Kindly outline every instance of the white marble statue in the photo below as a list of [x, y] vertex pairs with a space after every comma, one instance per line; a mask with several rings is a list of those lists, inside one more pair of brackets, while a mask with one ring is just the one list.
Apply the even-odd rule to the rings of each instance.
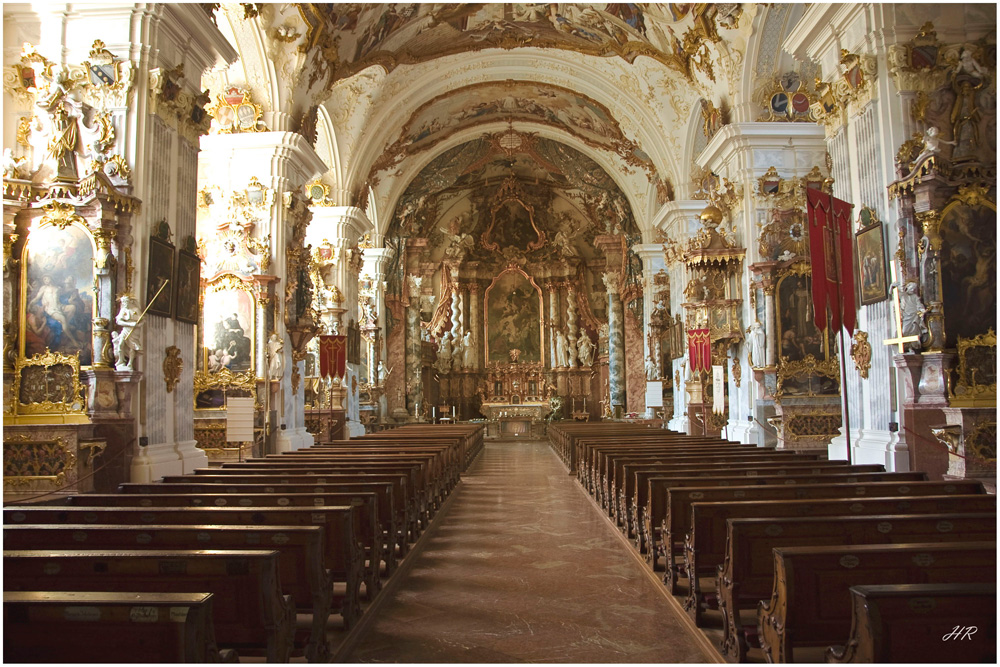
[[587, 334], [581, 330], [577, 343], [579, 363], [581, 367], [588, 367], [593, 365], [594, 347], [592, 342]]
[[121, 326], [121, 330], [112, 334], [112, 341], [116, 362], [116, 370], [133, 370], [135, 360], [141, 351], [141, 347], [134, 335], [139, 324], [140, 311], [133, 297], [126, 294], [121, 297], [121, 306], [116, 318], [116, 323]]
[[759, 368], [764, 366], [766, 362], [766, 336], [762, 326], [759, 320], [755, 320], [748, 329], [748, 335], [747, 339], [749, 348], [749, 360], [752, 367]]
[[[926, 308], [918, 292], [919, 287], [916, 282], [911, 281], [906, 283], [900, 294], [900, 307], [902, 322], [902, 336], [922, 336], [928, 332], [924, 318]], [[909, 344], [912, 349], [921, 349], [920, 340]]]
[[556, 331], [556, 354], [555, 367], [564, 368], [568, 366], [567, 349], [567, 339], [565, 335], [562, 331]]
[[454, 329], [450, 335], [451, 339], [451, 346], [452, 368], [457, 371], [461, 369], [464, 357], [463, 348], [463, 341], [461, 337], [461, 331], [454, 331]]
[[439, 372], [444, 373], [450, 373], [452, 361], [452, 345], [451, 334], [449, 331], [445, 331], [439, 342], [437, 363], [436, 366]]
[[284, 363], [283, 342], [276, 333], [272, 333], [268, 339], [267, 350], [269, 358], [268, 373], [268, 377], [272, 380], [280, 380], [284, 372]]
[[466, 331], [462, 341], [462, 367], [466, 369], [473, 369], [475, 365], [476, 353], [471, 331]]
[[647, 381], [654, 381], [660, 379], [660, 375], [659, 364], [655, 361], [651, 355], [645, 359], [645, 373]]
[[377, 366], [376, 375], [376, 381], [379, 386], [384, 386], [385, 381], [388, 375], [392, 371], [386, 371], [385, 367], [382, 361], [379, 361]]

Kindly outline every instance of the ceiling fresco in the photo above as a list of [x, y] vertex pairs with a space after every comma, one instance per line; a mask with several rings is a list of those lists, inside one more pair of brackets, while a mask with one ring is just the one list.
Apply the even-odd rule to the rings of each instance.
[[432, 99], [417, 109], [401, 129], [400, 138], [389, 146], [373, 167], [371, 177], [377, 172], [391, 168], [409, 156], [432, 148], [456, 132], [498, 121], [539, 123], [569, 133], [593, 148], [611, 152], [619, 156], [627, 163], [643, 169], [655, 177], [655, 168], [648, 155], [622, 133], [618, 123], [606, 107], [583, 95], [559, 86], [529, 82], [508, 80], [503, 82], [490, 82], [463, 87]]
[[476, 139], [446, 151], [432, 161], [413, 179], [396, 207], [396, 215], [388, 231], [388, 237], [425, 237], [447, 257], [501, 264], [594, 255], [593, 240], [598, 233], [623, 234], [632, 241], [639, 239], [636, 224], [627, 200], [610, 176], [587, 156], [559, 142], [524, 133], [506, 133], [510, 143], [519, 138], [519, 149], [500, 153], [494, 152], [495, 141]]
[[[692, 65], [704, 60], [691, 47], [702, 40], [719, 41], [718, 30], [735, 28], [742, 12], [740, 3], [701, 4], [689, 3], [601, 4], [535, 3], [477, 4], [466, 3], [334, 3], [301, 5], [300, 11], [311, 32], [323, 29], [338, 35], [325, 51], [335, 63], [334, 80], [348, 77], [376, 63], [390, 71], [400, 64], [412, 64], [447, 55], [488, 48], [544, 47], [571, 50], [586, 54], [620, 57], [630, 63], [640, 56], [647, 56], [689, 75]], [[307, 41], [314, 43], [321, 39], [311, 33]]]

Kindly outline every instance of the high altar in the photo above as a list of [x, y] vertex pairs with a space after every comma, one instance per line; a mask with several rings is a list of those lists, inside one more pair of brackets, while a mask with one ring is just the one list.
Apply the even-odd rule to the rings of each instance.
[[[607, 413], [641, 410], [646, 378], [643, 367], [641, 262], [631, 247], [639, 237], [625, 197], [609, 178], [595, 180], [593, 189], [560, 189], [561, 174], [583, 169], [596, 175], [604, 173], [581, 154], [537, 136], [509, 130], [494, 135], [489, 144], [454, 155], [447, 154], [425, 168], [436, 180], [460, 179], [469, 192], [453, 198], [429, 197], [418, 179], [396, 207], [397, 215], [384, 240], [390, 255], [387, 272], [387, 366], [406, 370], [389, 376], [385, 388], [388, 415], [401, 420], [424, 420], [453, 409], [457, 419], [487, 419], [492, 435], [538, 435], [542, 421], [562, 418], [597, 419]], [[475, 168], [477, 183], [463, 183]], [[538, 174], [549, 171], [547, 184]], [[625, 402], [625, 383], [631, 388]]]

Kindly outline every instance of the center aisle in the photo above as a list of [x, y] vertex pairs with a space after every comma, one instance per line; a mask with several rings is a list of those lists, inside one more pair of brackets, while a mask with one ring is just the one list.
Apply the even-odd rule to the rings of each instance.
[[481, 456], [464, 475], [446, 511], [425, 535], [426, 543], [391, 599], [387, 599], [349, 657], [350, 662], [444, 662], [699, 663], [707, 660], [668, 602], [544, 441], [488, 441]]

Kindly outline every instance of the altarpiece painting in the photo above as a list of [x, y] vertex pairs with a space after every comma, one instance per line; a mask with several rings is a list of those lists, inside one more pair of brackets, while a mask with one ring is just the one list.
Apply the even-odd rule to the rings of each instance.
[[519, 269], [509, 268], [497, 276], [486, 291], [486, 321], [487, 361], [491, 363], [540, 363], [542, 359], [543, 339], [541, 319], [542, 298], [540, 289], [528, 275]]
[[92, 365], [92, 326], [94, 315], [94, 246], [90, 235], [81, 225], [71, 224], [61, 228], [55, 225], [46, 225], [31, 231], [24, 253], [24, 270], [22, 274], [22, 291], [25, 308], [22, 332], [22, 356], [29, 357], [49, 351], [68, 356], [79, 354], [80, 366]]

